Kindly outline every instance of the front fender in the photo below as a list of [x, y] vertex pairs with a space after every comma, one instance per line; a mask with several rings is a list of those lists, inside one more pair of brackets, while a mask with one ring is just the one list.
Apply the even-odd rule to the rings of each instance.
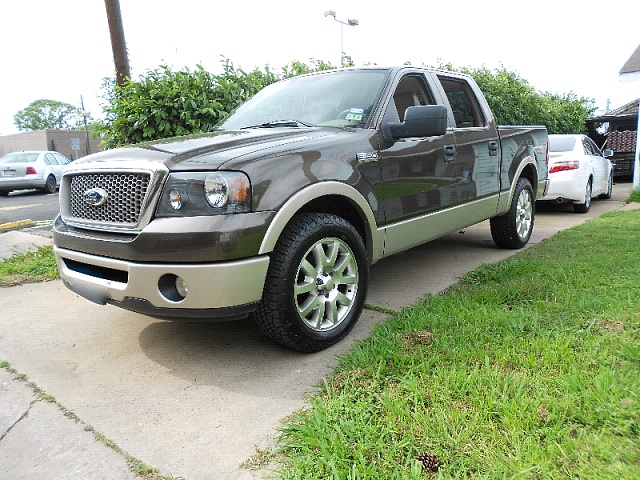
[[277, 241], [293, 216], [300, 211], [310, 202], [324, 196], [337, 196], [342, 197], [356, 207], [363, 218], [367, 237], [365, 240], [371, 247], [367, 249], [370, 263], [374, 262], [382, 256], [384, 244], [384, 230], [378, 229], [374, 214], [369, 204], [359, 191], [349, 185], [335, 181], [328, 181], [313, 184], [301, 190], [295, 194], [281, 207], [268, 228], [259, 249], [259, 254], [267, 254], [273, 250]]

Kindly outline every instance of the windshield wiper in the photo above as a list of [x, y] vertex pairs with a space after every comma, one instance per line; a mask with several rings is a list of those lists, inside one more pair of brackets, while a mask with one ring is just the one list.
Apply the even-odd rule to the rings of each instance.
[[271, 121], [256, 125], [249, 126], [243, 127], [240, 129], [263, 128], [290, 127], [295, 127], [293, 128], [302, 127], [314, 127], [315, 125], [304, 122], [297, 120], [278, 120], [276, 121]]

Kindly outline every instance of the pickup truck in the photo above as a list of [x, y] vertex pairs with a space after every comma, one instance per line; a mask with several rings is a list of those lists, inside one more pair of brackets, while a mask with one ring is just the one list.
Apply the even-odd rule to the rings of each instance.
[[367, 291], [369, 266], [381, 259], [490, 218], [491, 237], [499, 248], [522, 248], [528, 243], [534, 224], [535, 201], [543, 196], [547, 187], [547, 129], [533, 126], [497, 126], [483, 94], [471, 77], [451, 72], [405, 66], [390, 68], [372, 67], [330, 70], [284, 80], [268, 86], [236, 109], [210, 133], [162, 140], [90, 155], [65, 167], [60, 190], [60, 214], [54, 222], [54, 246], [61, 278], [69, 289], [90, 300], [165, 319], [234, 319], [253, 314], [260, 328], [274, 341], [300, 351], [315, 352], [333, 345], [348, 334], [361, 314]]

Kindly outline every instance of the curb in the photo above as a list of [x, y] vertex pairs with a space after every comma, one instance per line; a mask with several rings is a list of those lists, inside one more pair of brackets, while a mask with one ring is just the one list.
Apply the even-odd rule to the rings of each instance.
[[19, 229], [33, 226], [34, 222], [29, 219], [25, 219], [27, 220], [23, 220], [1, 224], [0, 225], [0, 233], [7, 231]]

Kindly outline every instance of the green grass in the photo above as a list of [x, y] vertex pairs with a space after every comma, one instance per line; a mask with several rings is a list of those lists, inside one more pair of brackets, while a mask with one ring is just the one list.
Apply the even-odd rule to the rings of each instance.
[[51, 280], [58, 278], [58, 272], [52, 246], [42, 247], [35, 251], [13, 256], [5, 260], [0, 262], [0, 287], [5, 287], [17, 285], [24, 283], [33, 283]]
[[638, 189], [633, 189], [630, 193], [630, 195], [627, 201], [627, 203], [636, 202], [640, 202], [640, 190]]
[[[358, 342], [310, 400], [311, 407], [292, 416], [281, 429], [278, 475], [287, 479], [386, 479], [433, 478], [614, 479], [640, 479], [640, 210], [611, 213], [559, 234], [500, 263], [485, 266], [467, 275], [458, 285], [444, 294], [428, 297], [416, 307], [405, 309], [375, 329], [370, 339]], [[439, 457], [438, 472], [427, 473], [416, 459], [424, 451]]]

